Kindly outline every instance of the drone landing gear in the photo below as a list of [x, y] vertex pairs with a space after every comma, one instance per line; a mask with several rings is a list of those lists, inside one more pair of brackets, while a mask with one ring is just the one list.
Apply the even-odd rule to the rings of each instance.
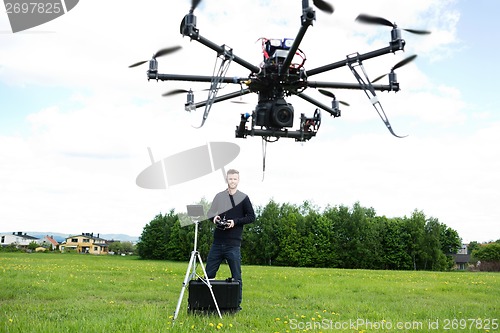
[[[199, 127], [195, 128], [201, 128], [204, 124], [207, 118], [218, 92], [221, 87], [223, 80], [231, 62], [233, 58], [232, 49], [229, 49], [225, 46], [223, 46], [224, 50], [221, 54], [218, 54], [214, 68], [214, 72], [212, 78], [207, 100], [206, 103], [202, 121]], [[220, 64], [218, 70], [217, 69], [217, 64], [220, 59]], [[216, 70], [218, 71], [216, 75]]]
[[[391, 125], [375, 92], [375, 90], [372, 84], [369, 80], [365, 70], [360, 59], [356, 58], [354, 62], [348, 62], [348, 66], [362, 88], [368, 98], [374, 107], [380, 117], [392, 135], [399, 138], [403, 138], [407, 136], [400, 136], [396, 134], [393, 130]], [[366, 80], [366, 82], [356, 70], [358, 67], [361, 68], [363, 74]], [[392, 82], [392, 84], [397, 84], [396, 82]]]

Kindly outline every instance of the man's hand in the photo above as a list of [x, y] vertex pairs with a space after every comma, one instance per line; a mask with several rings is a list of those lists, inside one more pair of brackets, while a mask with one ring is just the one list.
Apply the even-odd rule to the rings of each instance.
[[235, 224], [234, 220], [228, 220], [226, 221], [230, 223], [228, 227], [228, 228], [232, 228], [236, 225]]

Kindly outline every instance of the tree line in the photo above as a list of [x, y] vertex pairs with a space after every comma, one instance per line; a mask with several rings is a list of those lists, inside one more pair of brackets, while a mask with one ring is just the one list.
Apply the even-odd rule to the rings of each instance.
[[471, 253], [472, 258], [471, 259], [475, 264], [478, 269], [482, 271], [493, 271], [500, 272], [500, 238], [494, 242], [489, 243], [485, 244], [479, 244], [476, 242], [471, 242], [469, 245], [469, 249]]
[[[461, 244], [461, 239], [456, 231], [439, 222], [437, 218], [426, 216], [422, 211], [416, 210], [409, 216], [390, 218], [383, 216], [378, 216], [373, 208], [366, 208], [357, 203], [352, 206], [329, 206], [322, 210], [308, 202], [298, 205], [287, 203], [280, 204], [272, 200], [266, 206], [256, 208], [256, 222], [245, 226], [242, 247], [242, 260], [244, 264], [307, 267], [322, 267], [360, 269], [427, 270], [447, 270], [452, 268], [454, 263], [450, 254], [456, 253]], [[166, 214], [160, 214], [144, 227], [137, 249], [140, 258], [186, 261], [193, 249], [195, 228], [192, 224], [181, 228], [181, 221], [190, 220], [184, 213], [177, 214], [172, 210]], [[198, 224], [198, 250], [205, 261], [211, 245], [214, 225], [205, 220]], [[200, 203], [208, 210], [209, 205], [203, 198]]]

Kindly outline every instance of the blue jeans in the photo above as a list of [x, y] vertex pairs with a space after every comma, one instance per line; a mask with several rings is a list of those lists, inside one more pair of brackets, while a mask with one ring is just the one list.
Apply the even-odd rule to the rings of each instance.
[[223, 244], [212, 244], [212, 245], [207, 258], [206, 270], [208, 278], [211, 279], [215, 278], [220, 265], [224, 259], [227, 260], [233, 279], [239, 281], [240, 294], [239, 296], [238, 305], [240, 305], [242, 300], [242, 288], [241, 265], [241, 257], [240, 246], [231, 246]]

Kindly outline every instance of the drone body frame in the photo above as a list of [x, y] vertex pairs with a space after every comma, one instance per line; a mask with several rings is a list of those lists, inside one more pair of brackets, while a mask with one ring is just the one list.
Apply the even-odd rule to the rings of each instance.
[[[406, 42], [401, 36], [401, 30], [394, 24], [382, 18], [360, 14], [356, 20], [366, 23], [392, 26], [391, 39], [388, 46], [364, 54], [354, 53], [339, 61], [309, 70], [304, 69], [305, 55], [302, 63], [292, 64], [294, 57], [302, 53], [299, 47], [308, 29], [316, 19], [316, 13], [307, 0], [302, 0], [301, 27], [294, 39], [272, 40], [262, 39], [264, 60], [261, 65], [257, 66], [234, 54], [233, 50], [224, 45], [219, 45], [202, 36], [196, 26], [196, 18], [194, 11], [200, 1], [193, 0], [191, 9], [181, 22], [180, 34], [211, 49], [217, 53], [218, 70], [211, 76], [172, 74], [159, 74], [157, 57], [176, 51], [181, 47], [168, 48], [157, 52], [149, 62], [149, 67], [146, 79], [160, 81], [182, 81], [211, 83], [207, 100], [195, 103], [193, 92], [179, 89], [165, 95], [187, 92], [186, 111], [205, 107], [201, 126], [205, 123], [213, 104], [252, 93], [258, 93], [258, 103], [252, 113], [241, 114], [240, 122], [236, 127], [235, 136], [240, 139], [249, 136], [260, 136], [267, 141], [276, 140], [282, 137], [288, 137], [300, 142], [306, 141], [315, 136], [321, 123], [321, 110], [328, 112], [332, 117], [340, 117], [341, 112], [338, 104], [349, 104], [337, 100], [334, 94], [325, 89], [344, 89], [363, 90], [392, 135], [399, 137], [393, 130], [376, 94], [376, 91], [400, 91], [395, 70], [415, 59], [416, 55], [411, 56], [396, 64], [388, 74], [389, 78], [388, 84], [375, 84], [382, 76], [370, 82], [363, 66], [363, 61], [404, 50]], [[311, 81], [311, 76], [348, 66], [358, 83]], [[285, 100], [293, 94], [317, 107], [312, 117], [307, 117], [302, 113], [300, 117], [300, 124], [298, 130], [291, 130], [295, 118], [293, 106]], [[251, 71], [247, 77], [229, 77], [225, 75], [232, 61]], [[331, 107], [303, 93], [308, 88], [316, 88], [323, 94], [332, 98]], [[240, 86], [240, 90], [218, 96], [222, 84], [236, 84]], [[314, 0], [314, 5], [325, 12], [333, 13], [333, 7], [322, 0]], [[425, 34], [430, 32], [408, 29], [403, 29], [412, 33]], [[129, 67], [133, 67], [145, 62], [140, 62]]]

